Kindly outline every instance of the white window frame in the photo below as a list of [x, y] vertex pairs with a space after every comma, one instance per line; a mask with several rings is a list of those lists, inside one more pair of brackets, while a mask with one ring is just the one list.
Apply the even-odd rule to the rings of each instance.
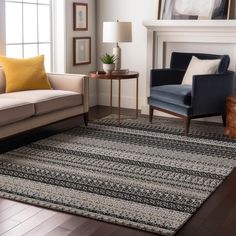
[[[37, 54], [39, 54], [39, 45], [48, 44], [50, 45], [50, 55], [51, 59], [50, 64], [50, 71], [53, 71], [53, 34], [52, 36], [53, 29], [52, 31], [53, 25], [53, 20], [52, 22], [53, 16], [52, 5], [53, 0], [50, 0], [50, 4], [48, 4], [38, 3], [38, 1], [35, 3], [28, 3], [21, 1], [22, 2], [17, 1], [13, 1], [5, 0], [2, 2], [7, 3], [5, 2], [22, 4], [22, 22], [23, 22], [23, 17], [24, 14], [23, 9], [23, 5], [25, 4], [29, 4], [36, 5], [37, 9], [37, 13], [38, 11], [38, 6], [40, 5], [49, 6], [50, 8], [50, 26], [51, 24], [50, 31], [50, 40], [46, 42], [40, 42], [39, 39], [39, 29], [37, 26], [37, 40], [33, 42], [24, 42], [24, 27], [23, 23], [22, 24], [22, 42], [20, 43], [7, 43], [6, 39], [6, 35], [5, 38], [5, 55], [6, 53], [6, 48], [7, 46], [18, 45], [22, 46], [22, 56], [24, 59], [24, 45], [37, 45]], [[5, 3], [4, 6], [4, 24], [6, 23], [5, 12]], [[37, 16], [37, 25], [38, 23], [38, 14]], [[6, 34], [6, 29], [5, 31], [5, 36]]]
[[[66, 59], [67, 61], [66, 54], [66, 13], [65, 15], [66, 7], [66, 0], [50, 0], [52, 1], [51, 8], [52, 23], [51, 32], [51, 40], [52, 44], [51, 47], [51, 70], [54, 72], [61, 73], [65, 73], [66, 71]], [[0, 56], [5, 56], [6, 54], [6, 40], [5, 19], [5, 0], [0, 0]]]
[[5, 56], [6, 54], [6, 39], [5, 22], [5, 1], [0, 1], [0, 55], [1, 55]]

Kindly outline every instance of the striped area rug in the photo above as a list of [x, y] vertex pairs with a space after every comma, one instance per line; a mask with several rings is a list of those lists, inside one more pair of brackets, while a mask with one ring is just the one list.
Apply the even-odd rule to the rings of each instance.
[[222, 130], [219, 126], [192, 124], [190, 136], [186, 137], [179, 121], [171, 119], [156, 119], [154, 124], [149, 124], [146, 119], [132, 120], [124, 120], [120, 127], [114, 118], [110, 117], [93, 122], [87, 127], [82, 126], [37, 142], [4, 154], [0, 155], [0, 197], [8, 198], [67, 212], [157, 233], [164, 235], [172, 235], [198, 210], [201, 205], [231, 172], [236, 163], [236, 142], [226, 138], [222, 135]]

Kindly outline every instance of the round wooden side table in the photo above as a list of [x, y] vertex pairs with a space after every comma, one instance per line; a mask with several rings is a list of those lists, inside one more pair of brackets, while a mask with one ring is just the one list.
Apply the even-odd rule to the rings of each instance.
[[225, 135], [231, 138], [236, 138], [236, 96], [231, 96], [227, 98], [227, 107], [226, 122]]
[[112, 74], [114, 73], [106, 74], [105, 72], [101, 71], [98, 71], [94, 72], [90, 72], [90, 78], [100, 80], [110, 80], [110, 108], [112, 113], [112, 101], [113, 91], [112, 93], [113, 87], [113, 80], [118, 80], [118, 118], [119, 124], [121, 119], [120, 117], [121, 113], [120, 114], [121, 102], [121, 81], [124, 80], [132, 79], [136, 79], [136, 119], [138, 116], [138, 83], [139, 73], [137, 72], [130, 71], [127, 73], [119, 73], [121, 74], [116, 73]]

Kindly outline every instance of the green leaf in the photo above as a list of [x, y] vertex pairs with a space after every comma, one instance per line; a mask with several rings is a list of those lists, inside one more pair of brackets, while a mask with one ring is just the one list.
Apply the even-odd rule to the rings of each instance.
[[115, 55], [111, 54], [113, 55], [111, 55], [107, 53], [105, 53], [101, 58], [100, 56], [100, 60], [105, 64], [114, 64], [116, 60], [117, 59]]

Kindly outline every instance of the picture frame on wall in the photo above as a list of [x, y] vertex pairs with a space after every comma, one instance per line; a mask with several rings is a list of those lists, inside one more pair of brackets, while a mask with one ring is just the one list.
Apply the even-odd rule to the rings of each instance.
[[87, 31], [88, 29], [88, 4], [86, 3], [82, 3], [74, 2], [73, 5], [73, 29], [76, 31]]
[[73, 40], [73, 61], [74, 65], [80, 65], [91, 64], [91, 37], [74, 37]]
[[169, 19], [176, 20], [182, 19], [180, 20], [189, 20], [193, 19], [197, 20], [222, 19], [229, 19], [230, 10], [231, 4], [231, 0], [175, 0], [160, 0], [159, 10], [160, 12], [159, 17], [160, 15], [159, 19], [165, 20]]
[[156, 0], [156, 4], [157, 14], [157, 19], [160, 20], [161, 18], [161, 12], [162, 0]]

